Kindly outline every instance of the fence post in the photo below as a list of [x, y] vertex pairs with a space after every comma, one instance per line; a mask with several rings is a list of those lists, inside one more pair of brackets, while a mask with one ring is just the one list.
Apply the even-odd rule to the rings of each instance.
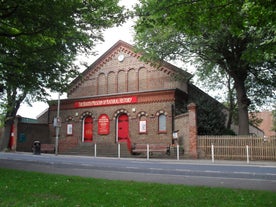
[[120, 158], [120, 143], [118, 143], [118, 158]]
[[214, 163], [214, 144], [212, 143], [211, 147], [212, 159], [212, 163]]
[[147, 160], [149, 160], [149, 144], [147, 144]]
[[177, 160], [179, 160], [179, 144], [177, 144]]
[[246, 151], [247, 159], [247, 163], [249, 163], [249, 147], [250, 146], [246, 145]]
[[97, 146], [95, 142], [94, 147], [94, 156], [96, 159], [97, 155]]

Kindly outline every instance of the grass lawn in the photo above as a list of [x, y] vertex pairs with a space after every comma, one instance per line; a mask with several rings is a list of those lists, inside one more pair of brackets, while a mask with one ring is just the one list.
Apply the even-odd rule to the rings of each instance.
[[252, 207], [256, 206], [265, 207], [276, 207], [276, 193], [265, 191], [242, 190], [218, 188], [200, 187], [194, 187], [181, 185], [161, 184], [146, 183], [127, 181], [113, 181], [101, 179], [84, 178], [73, 176], [52, 175], [48, 174], [20, 171], [4, 169], [0, 169], [0, 206], [21, 207], [49, 206], [50, 207], [56, 206], [60, 207], [64, 206], [69, 207], [89, 207], [96, 206], [115, 207], [134, 206], [149, 207], [166, 206], [171, 207], [175, 206], [179, 207], [182, 206], [193, 207], [198, 206], [203, 207], [208, 206], [217, 207], [230, 206], [237, 207], [241, 206], [246, 207]]

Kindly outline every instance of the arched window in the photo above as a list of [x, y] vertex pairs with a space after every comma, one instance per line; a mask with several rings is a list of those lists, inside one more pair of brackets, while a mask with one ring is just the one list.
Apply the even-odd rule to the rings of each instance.
[[129, 92], [133, 91], [137, 91], [137, 87], [136, 83], [137, 85], [137, 80], [136, 73], [134, 69], [130, 69], [128, 72], [128, 77], [127, 75], [128, 81], [128, 90]]
[[69, 136], [73, 135], [73, 125], [74, 117], [72, 116], [68, 116], [66, 119], [67, 124], [66, 122], [67, 127], [66, 125], [66, 130], [67, 136]]
[[158, 117], [158, 129], [159, 133], [165, 133], [167, 131], [166, 126], [166, 116], [164, 114], [160, 114]]
[[139, 133], [142, 134], [147, 133], [147, 125], [146, 116], [144, 115], [142, 115], [139, 120]]
[[147, 80], [147, 72], [146, 68], [141, 68], [139, 71], [139, 80], [138, 78], [139, 82], [139, 89], [137, 90], [142, 91], [143, 91], [148, 89]]
[[126, 75], [125, 71], [119, 71], [118, 76], [118, 92], [125, 92], [127, 91], [126, 82]]
[[117, 88], [116, 86], [115, 79], [115, 74], [114, 72], [110, 72], [108, 75], [107, 85], [108, 89], [108, 94], [115, 93]]
[[98, 81], [98, 93], [99, 95], [104, 94], [106, 94], [106, 78], [104, 73], [100, 73], [102, 74], [99, 74]]

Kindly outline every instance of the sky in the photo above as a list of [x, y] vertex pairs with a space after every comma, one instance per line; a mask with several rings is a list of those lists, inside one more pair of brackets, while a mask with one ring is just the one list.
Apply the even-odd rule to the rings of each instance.
[[[134, 25], [134, 20], [129, 20], [121, 26], [108, 29], [104, 32], [104, 42], [100, 43], [96, 46], [94, 51], [98, 52], [96, 56], [90, 56], [88, 58], [85, 54], [78, 56], [77, 60], [80, 62], [86, 62], [86, 65], [90, 65], [109, 49], [114, 45], [117, 41], [122, 40], [130, 44], [134, 43], [133, 35], [134, 37], [134, 30], [132, 26]], [[25, 103], [22, 103], [19, 109], [17, 115], [24, 117], [37, 119], [36, 118], [48, 109], [48, 104], [44, 102], [34, 102], [31, 107]], [[126, 8], [131, 9], [139, 0], [120, 0], [120, 4], [125, 6]], [[195, 68], [190, 66], [184, 66], [180, 63], [174, 62], [171, 63], [181, 68], [185, 67], [185, 70], [193, 74], [195, 72]], [[222, 92], [214, 91], [208, 91], [208, 94], [215, 97]], [[58, 93], [52, 93], [50, 100], [58, 100]], [[64, 99], [67, 97], [66, 94], [62, 94], [60, 99]], [[80, 72], [82, 72], [85, 68], [83, 65]]]
[[[134, 23], [133, 21], [129, 20], [121, 26], [108, 29], [104, 31], [104, 42], [100, 43], [95, 47], [95, 51], [96, 51], [98, 55], [90, 57], [88, 57], [84, 54], [79, 56], [77, 59], [80, 62], [86, 62], [89, 66], [117, 42], [117, 41], [122, 40], [130, 44], [133, 44], [134, 29], [131, 27], [135, 24]], [[48, 107], [48, 104], [44, 102], [36, 102], [31, 105], [30, 107], [27, 103], [22, 103], [18, 111], [17, 115], [19, 115], [23, 117], [36, 119], [39, 115], [46, 111]], [[138, 2], [137, 0], [120, 0], [120, 4], [125, 6], [127, 8], [131, 9], [134, 4]], [[56, 100], [58, 99], [58, 95], [57, 93], [53, 93], [52, 95], [51, 93], [51, 100]], [[62, 94], [60, 97], [62, 99], [66, 98], [66, 94]], [[84, 67], [80, 69], [82, 70], [86, 69]]]

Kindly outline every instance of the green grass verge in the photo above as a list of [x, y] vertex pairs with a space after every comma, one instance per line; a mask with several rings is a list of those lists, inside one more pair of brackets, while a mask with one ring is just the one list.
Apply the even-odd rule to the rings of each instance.
[[276, 193], [265, 191], [243, 190], [219, 188], [199, 187], [195, 187], [180, 185], [163, 184], [145, 183], [129, 181], [113, 181], [101, 179], [85, 178], [74, 176], [53, 175], [40, 173], [11, 170], [0, 168], [0, 206], [23, 207], [48, 206], [52, 207], [57, 206], [76, 207], [85, 206], [89, 207], [98, 206], [115, 207], [134, 206], [149, 207], [166, 206], [171, 207], [175, 206], [179, 207], [182, 206], [193, 207], [198, 206], [203, 207], [207, 206], [214, 207], [222, 207], [227, 206], [240, 207], [238, 206], [251, 207], [257, 206], [264, 207], [272, 207], [276, 206]]

